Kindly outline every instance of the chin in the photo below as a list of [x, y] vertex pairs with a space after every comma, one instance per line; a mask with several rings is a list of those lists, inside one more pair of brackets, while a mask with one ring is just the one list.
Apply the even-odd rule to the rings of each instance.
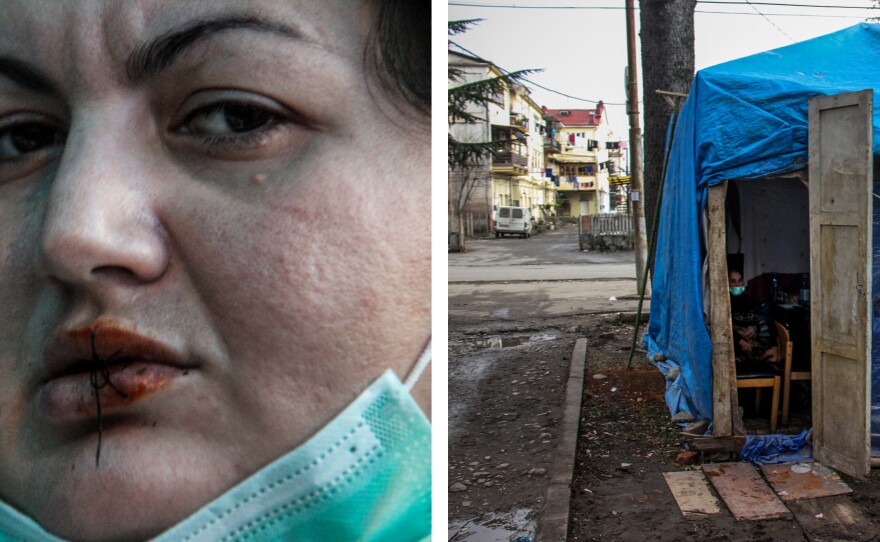
[[42, 525], [50, 532], [64, 539], [74, 542], [141, 542], [149, 540], [159, 535], [164, 529], [157, 529], [148, 524], [137, 519], [129, 520], [124, 515], [119, 519], [111, 520], [104, 518], [94, 518], [95, 522], [81, 518], [76, 518], [67, 523], [59, 523], [59, 525]]
[[233, 477], [224, 480], [222, 473], [231, 471], [216, 454], [193, 445], [182, 444], [174, 447], [160, 441], [145, 442], [137, 438], [127, 438], [123, 435], [105, 434], [100, 463], [97, 467], [95, 463], [96, 441], [69, 448], [65, 457], [52, 468], [41, 471], [42, 482], [36, 486], [50, 488], [43, 496], [36, 495], [39, 505], [31, 514], [45, 529], [58, 536], [76, 542], [144, 541], [156, 536], [177, 524], [234, 484]]

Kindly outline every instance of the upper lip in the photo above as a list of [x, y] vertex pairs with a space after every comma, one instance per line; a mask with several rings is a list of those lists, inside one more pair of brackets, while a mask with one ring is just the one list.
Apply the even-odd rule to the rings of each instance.
[[118, 321], [98, 320], [86, 326], [64, 329], [57, 333], [46, 349], [43, 377], [44, 382], [70, 374], [90, 371], [95, 367], [136, 362], [149, 362], [184, 367], [183, 356], [175, 349], [159, 340], [137, 333]]

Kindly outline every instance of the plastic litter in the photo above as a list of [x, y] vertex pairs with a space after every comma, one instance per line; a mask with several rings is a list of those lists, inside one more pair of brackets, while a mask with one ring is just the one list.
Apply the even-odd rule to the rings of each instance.
[[806, 463], [799, 463], [792, 466], [791, 471], [795, 473], [802, 474], [812, 471], [810, 464]]
[[784, 435], [747, 435], [741, 453], [742, 460], [758, 465], [806, 461], [812, 459], [811, 431], [806, 429], [801, 434], [795, 437]]

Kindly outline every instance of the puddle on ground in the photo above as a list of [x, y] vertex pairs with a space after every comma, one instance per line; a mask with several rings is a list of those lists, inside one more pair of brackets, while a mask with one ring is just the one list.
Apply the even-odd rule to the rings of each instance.
[[475, 342], [477, 346], [492, 348], [503, 348], [522, 345], [530, 341], [530, 337], [526, 336], [519, 337], [494, 337], [486, 339], [482, 339]]
[[533, 542], [536, 525], [535, 521], [528, 518], [532, 510], [527, 509], [519, 509], [509, 513], [491, 513], [479, 518], [455, 521], [449, 524], [448, 531], [448, 542]]
[[550, 333], [542, 333], [542, 334], [523, 336], [495, 337], [486, 338], [473, 341], [473, 344], [480, 347], [493, 348], [504, 348], [518, 346], [531, 342], [537, 342], [553, 340], [557, 338], [557, 335]]

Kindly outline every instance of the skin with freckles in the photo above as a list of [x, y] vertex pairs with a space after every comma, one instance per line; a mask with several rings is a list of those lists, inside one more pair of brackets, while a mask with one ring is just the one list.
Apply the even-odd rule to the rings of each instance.
[[[377, 11], [373, 2], [290, 0], [283, 2], [2, 2], [0, 11], [0, 189], [0, 497], [57, 535], [75, 540], [140, 540], [159, 534], [264, 465], [304, 442], [389, 368], [404, 379], [430, 336], [430, 257], [428, 209], [430, 149], [426, 120], [387, 106], [364, 62], [364, 49]], [[107, 388], [100, 465], [96, 467], [97, 424], [87, 391], [88, 374], [77, 372], [79, 360], [91, 357], [73, 338], [97, 330], [96, 347], [103, 358], [119, 352], [125, 364], [111, 368], [133, 397], [124, 399]], [[415, 397], [427, 411], [429, 379], [423, 376]]]

